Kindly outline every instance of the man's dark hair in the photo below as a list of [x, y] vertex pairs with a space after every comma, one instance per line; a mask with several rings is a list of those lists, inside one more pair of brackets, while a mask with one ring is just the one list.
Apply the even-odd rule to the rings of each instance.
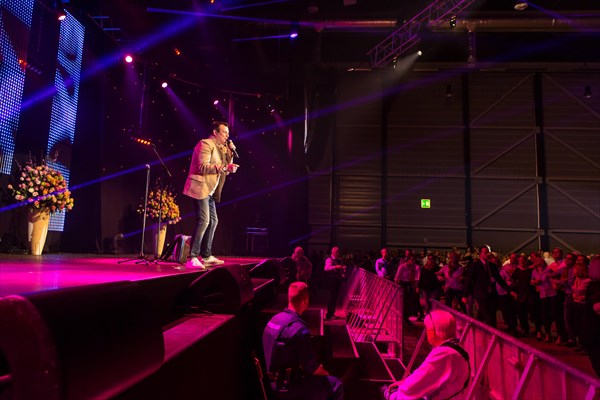
[[484, 244], [480, 246], [479, 247], [479, 251], [481, 254], [481, 250], [484, 248], [486, 248], [491, 254], [491, 248], [488, 244]]
[[220, 126], [222, 125], [226, 127], [228, 127], [228, 123], [227, 122], [219, 121], [213, 121], [212, 124], [212, 130], [217, 131], [218, 131]]

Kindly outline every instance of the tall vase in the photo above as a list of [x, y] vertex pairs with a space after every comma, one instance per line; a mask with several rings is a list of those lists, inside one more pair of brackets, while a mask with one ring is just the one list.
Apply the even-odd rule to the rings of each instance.
[[28, 217], [28, 234], [30, 249], [32, 255], [41, 255], [43, 251], [47, 235], [49, 225], [50, 213], [48, 209], [32, 209], [29, 210]]
[[156, 255], [161, 256], [162, 252], [163, 252], [167, 229], [167, 225], [168, 224], [164, 223], [160, 225], [160, 231], [159, 229], [155, 229], [155, 239], [154, 243], [156, 247]]

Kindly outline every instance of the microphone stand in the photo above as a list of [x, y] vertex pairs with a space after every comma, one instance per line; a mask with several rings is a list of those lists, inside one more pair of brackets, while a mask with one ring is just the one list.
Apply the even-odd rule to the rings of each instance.
[[[156, 249], [158, 252], [159, 233], [161, 228], [162, 216], [162, 207], [164, 199], [164, 185], [163, 188], [159, 188], [161, 195], [159, 198], [159, 210], [157, 229], [156, 245]], [[152, 148], [156, 156], [162, 165], [164, 170], [168, 176], [168, 178], [172, 178], [172, 175], [161, 157], [156, 149], [156, 145], [152, 144]], [[154, 262], [158, 262], [159, 260], [164, 261], [163, 254], [155, 254]], [[163, 253], [165, 248], [163, 246]]]
[[144, 244], [146, 225], [147, 207], [148, 201], [148, 197], [150, 178], [150, 164], [145, 164], [146, 172], [146, 180], [145, 191], [144, 204], [143, 221], [141, 241], [140, 252], [138, 257], [118, 261], [118, 265], [125, 262], [137, 260], [136, 264], [144, 263], [146, 265], [150, 264], [147, 258], [144, 253]]

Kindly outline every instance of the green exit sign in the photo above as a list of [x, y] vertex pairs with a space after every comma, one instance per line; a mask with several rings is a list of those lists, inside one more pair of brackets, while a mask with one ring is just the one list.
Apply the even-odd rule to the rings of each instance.
[[421, 208], [427, 208], [427, 209], [431, 207], [431, 203], [430, 199], [421, 199]]

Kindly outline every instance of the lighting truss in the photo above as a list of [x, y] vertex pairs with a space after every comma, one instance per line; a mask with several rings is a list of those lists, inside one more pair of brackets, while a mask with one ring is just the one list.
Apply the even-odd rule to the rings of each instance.
[[448, 20], [478, 0], [436, 0], [411, 19], [404, 24], [367, 53], [370, 59], [372, 67], [381, 67], [390, 63], [399, 56], [408, 50], [420, 41], [418, 34], [424, 25], [429, 24], [435, 26]]

